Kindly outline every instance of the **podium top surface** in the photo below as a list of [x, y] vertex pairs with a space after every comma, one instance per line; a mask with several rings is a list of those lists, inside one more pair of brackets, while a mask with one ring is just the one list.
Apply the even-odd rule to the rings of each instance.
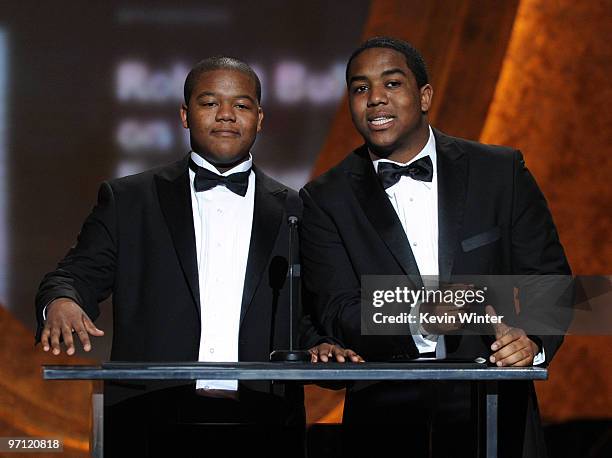
[[284, 363], [272, 362], [268, 363], [252, 362], [224, 363], [184, 363], [180, 362], [152, 363], [112, 362], [96, 366], [45, 365], [42, 369], [43, 378], [47, 380], [195, 380], [199, 379], [216, 380], [226, 379], [243, 380], [435, 380], [473, 380], [477, 381], [512, 380], [545, 380], [548, 376], [547, 369], [535, 367], [515, 368], [488, 367], [483, 364], [465, 362], [419, 361], [417, 362], [385, 363]]

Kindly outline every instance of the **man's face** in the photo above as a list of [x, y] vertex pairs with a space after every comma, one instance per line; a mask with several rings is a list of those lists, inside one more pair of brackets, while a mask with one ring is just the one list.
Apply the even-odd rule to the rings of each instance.
[[380, 157], [387, 157], [394, 153], [414, 146], [413, 143], [417, 141], [417, 133], [427, 125], [425, 112], [429, 109], [433, 90], [428, 84], [419, 89], [413, 74], [407, 65], [404, 55], [392, 49], [384, 48], [371, 48], [365, 50], [352, 61], [348, 71], [349, 85], [349, 104], [354, 124], [374, 154]]
[[192, 150], [215, 165], [223, 166], [236, 163], [247, 157], [258, 132], [260, 131], [264, 114], [256, 99], [256, 84], [249, 76], [239, 71], [221, 69], [203, 73], [195, 85], [187, 106], [183, 105], [180, 111], [183, 127], [190, 130], [191, 146]]

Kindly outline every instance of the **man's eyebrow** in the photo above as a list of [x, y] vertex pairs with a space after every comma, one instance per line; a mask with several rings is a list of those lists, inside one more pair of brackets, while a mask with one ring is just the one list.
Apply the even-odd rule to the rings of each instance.
[[237, 99], [247, 99], [251, 101], [251, 102], [255, 104], [257, 103], [253, 97], [247, 94], [243, 94], [245, 95], [239, 95], [234, 97], [235, 101]]
[[[255, 99], [251, 96], [247, 94], [242, 94], [233, 97], [234, 100], [241, 99], [247, 99], [251, 101], [252, 103], [256, 104], [256, 103]], [[209, 96], [213, 97], [217, 95], [215, 92], [207, 91], [205, 91], [197, 95], [196, 99], [198, 99]]]
[[[393, 68], [385, 70], [381, 73], [381, 76], [388, 76], [392, 74], [398, 73], [404, 76], [407, 76], [406, 72], [400, 68], [399, 67], [397, 68]], [[349, 80], [349, 85], [353, 83], [355, 81], [363, 81], [369, 79], [364, 75], [353, 75]]]
[[407, 76], [406, 72], [400, 68], [393, 68], [391, 69], [390, 69], [383, 71], [381, 75], [383, 76], [387, 76], [391, 74], [398, 73], [399, 73], [404, 76]]
[[349, 80], [349, 85], [353, 83], [355, 81], [363, 81], [369, 79], [365, 76], [363, 75], [353, 75]]
[[213, 96], [217, 95], [213, 92], [207, 91], [205, 91], [198, 94], [196, 98], [199, 99], [203, 97], [209, 96]]

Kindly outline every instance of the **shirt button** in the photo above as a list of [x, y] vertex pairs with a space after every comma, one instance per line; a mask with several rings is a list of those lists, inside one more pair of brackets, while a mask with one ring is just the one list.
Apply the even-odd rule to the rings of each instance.
[[209, 350], [211, 354], [214, 353], [214, 348], [210, 348]]
[[410, 202], [413, 202], [414, 200], [411, 196], [409, 199]]
[[413, 242], [413, 246], [416, 247], [417, 245], [417, 243], [415, 242]]

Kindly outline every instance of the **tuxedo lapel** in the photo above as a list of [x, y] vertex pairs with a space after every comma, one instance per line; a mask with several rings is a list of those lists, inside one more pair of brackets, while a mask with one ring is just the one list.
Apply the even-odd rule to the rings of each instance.
[[436, 141], [438, 184], [438, 217], [439, 237], [438, 246], [439, 276], [441, 281], [449, 282], [458, 243], [458, 238], [462, 227], [466, 196], [468, 165], [467, 157], [451, 138], [434, 129], [434, 133]]
[[188, 169], [188, 157], [165, 168], [155, 176], [155, 180], [160, 206], [170, 233], [180, 264], [193, 297], [194, 303], [200, 316], [199, 290], [196, 247]]
[[241, 325], [246, 313], [252, 302], [256, 290], [261, 281], [271, 256], [282, 220], [287, 191], [288, 190], [269, 178], [254, 166], [253, 169], [256, 176], [254, 210], [250, 244], [243, 292], [240, 321]]
[[390, 201], [377, 177], [365, 146], [354, 152], [353, 168], [347, 173], [352, 190], [360, 204], [364, 213], [389, 250], [390, 254], [394, 257], [406, 275], [419, 275], [419, 270], [404, 230], [398, 217]]

